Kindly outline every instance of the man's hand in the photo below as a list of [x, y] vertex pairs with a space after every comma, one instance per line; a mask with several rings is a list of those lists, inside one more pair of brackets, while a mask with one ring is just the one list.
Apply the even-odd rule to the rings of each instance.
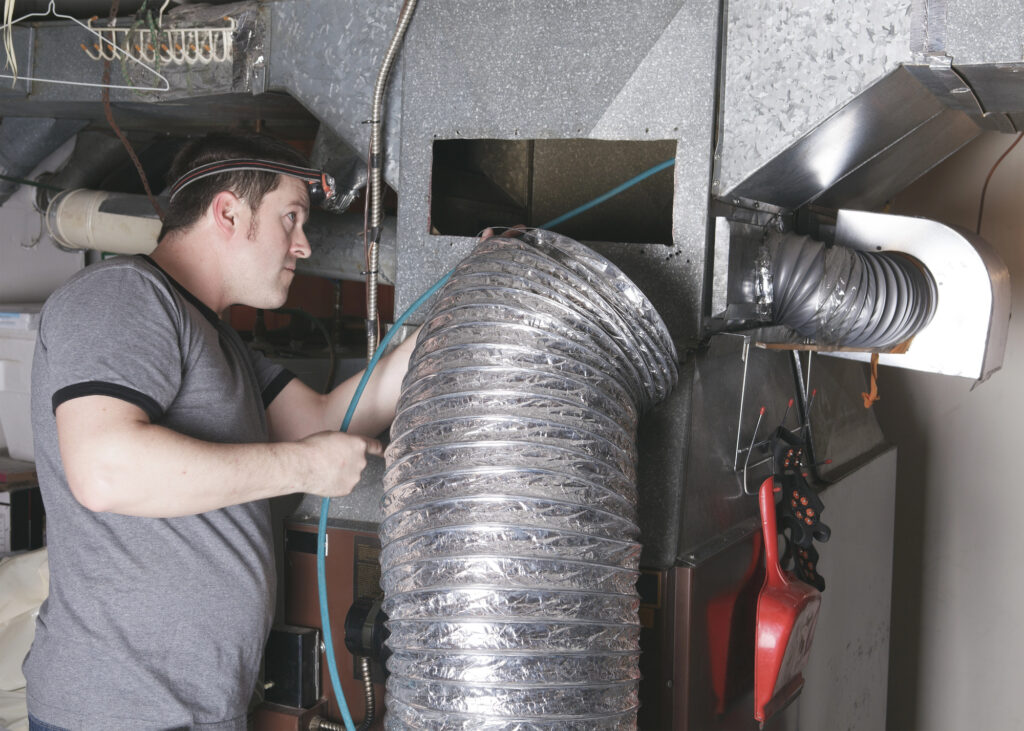
[[481, 241], [496, 236], [510, 238], [515, 238], [521, 235], [527, 227], [523, 224], [517, 224], [513, 226], [505, 229], [500, 234], [496, 234], [492, 227], [488, 227], [481, 232], [479, 238]]
[[367, 462], [366, 455], [383, 456], [383, 446], [377, 439], [335, 431], [324, 431], [309, 436], [299, 442], [303, 448], [304, 468], [302, 472], [304, 484], [295, 486], [298, 490], [323, 497], [337, 497], [349, 494], [358, 482]]

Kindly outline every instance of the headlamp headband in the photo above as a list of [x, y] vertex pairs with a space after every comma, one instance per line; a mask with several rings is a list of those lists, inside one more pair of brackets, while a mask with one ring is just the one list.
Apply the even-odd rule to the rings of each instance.
[[249, 170], [284, 175], [298, 179], [307, 183], [311, 204], [320, 206], [332, 200], [336, 194], [335, 182], [332, 176], [322, 171], [288, 164], [258, 159], [239, 158], [208, 163], [197, 167], [181, 176], [171, 187], [170, 192], [171, 202], [179, 192], [192, 183], [203, 178], [218, 174]]

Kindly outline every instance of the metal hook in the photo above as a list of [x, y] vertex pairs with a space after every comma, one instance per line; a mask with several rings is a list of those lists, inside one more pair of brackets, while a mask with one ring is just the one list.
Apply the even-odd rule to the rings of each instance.
[[[743, 485], [744, 493], [748, 495], [757, 495], [757, 490], [751, 492], [748, 487], [747, 474], [751, 455], [756, 442], [756, 437], [766, 409], [763, 405], [760, 410], [753, 434], [746, 455], [743, 468]], [[762, 461], [754, 464], [756, 466], [765, 462]]]
[[742, 422], [742, 418], [745, 406], [745, 398], [749, 360], [749, 351], [751, 340], [751, 336], [744, 336], [741, 358], [744, 363], [738, 419], [737, 420], [736, 436], [733, 471], [738, 471], [738, 462], [740, 451], [740, 433]]

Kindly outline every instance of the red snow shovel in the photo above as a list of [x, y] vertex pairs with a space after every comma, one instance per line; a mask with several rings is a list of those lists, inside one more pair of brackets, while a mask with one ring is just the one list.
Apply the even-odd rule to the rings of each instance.
[[760, 485], [759, 500], [765, 549], [766, 577], [757, 601], [755, 645], [755, 676], [754, 681], [755, 717], [762, 729], [767, 719], [787, 706], [801, 691], [804, 681], [802, 673], [808, 659], [821, 600], [820, 591], [792, 577], [780, 567], [773, 478], [769, 477]]

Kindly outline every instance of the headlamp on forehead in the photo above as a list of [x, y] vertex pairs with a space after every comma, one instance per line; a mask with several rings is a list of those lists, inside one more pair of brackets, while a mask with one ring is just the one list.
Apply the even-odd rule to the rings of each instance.
[[306, 182], [311, 205], [334, 211], [337, 198], [337, 191], [334, 178], [327, 173], [319, 170], [259, 159], [233, 159], [208, 163], [197, 167], [181, 176], [171, 187], [170, 192], [171, 202], [181, 190], [200, 179], [214, 175], [239, 171], [257, 171], [285, 175]]

